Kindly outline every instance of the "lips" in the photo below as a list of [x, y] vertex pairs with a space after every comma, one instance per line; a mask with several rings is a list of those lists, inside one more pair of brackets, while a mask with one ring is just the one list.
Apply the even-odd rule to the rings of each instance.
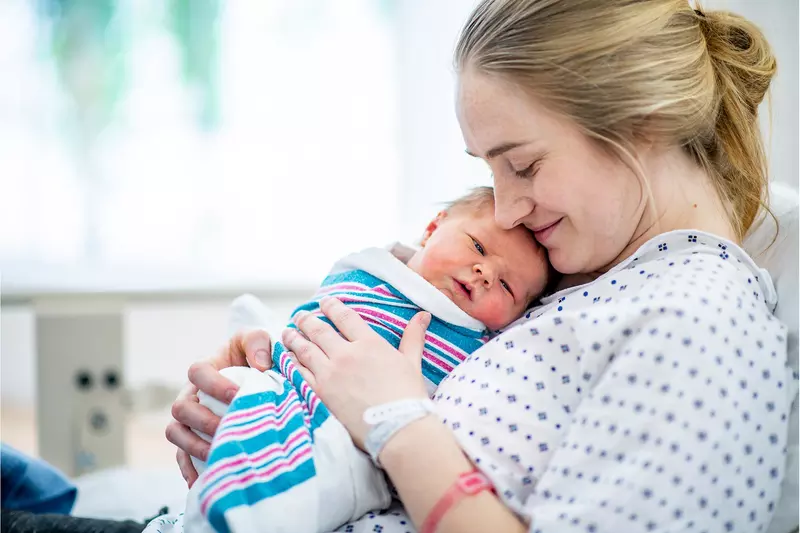
[[536, 239], [540, 244], [544, 244], [558, 226], [562, 219], [557, 220], [531, 229], [532, 230]]
[[541, 232], [560, 222], [561, 218], [553, 221], [531, 228], [530, 229], [532, 232], [537, 233]]
[[455, 291], [459, 293], [464, 297], [471, 301], [472, 300], [471, 289], [467, 284], [462, 283], [454, 278], [453, 283], [455, 287]]

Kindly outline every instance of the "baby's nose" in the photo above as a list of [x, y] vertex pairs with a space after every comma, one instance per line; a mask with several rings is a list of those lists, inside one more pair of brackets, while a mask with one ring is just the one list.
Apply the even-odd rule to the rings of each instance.
[[482, 282], [486, 288], [490, 288], [494, 281], [494, 277], [493, 272], [490, 266], [486, 264], [481, 265], [479, 264], [474, 266], [473, 270], [475, 274], [477, 274], [479, 278], [479, 282]]

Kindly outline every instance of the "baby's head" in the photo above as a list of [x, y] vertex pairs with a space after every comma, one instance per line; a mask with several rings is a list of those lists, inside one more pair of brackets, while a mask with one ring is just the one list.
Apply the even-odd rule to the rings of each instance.
[[491, 330], [500, 329], [520, 317], [534, 300], [541, 295], [548, 283], [550, 268], [544, 248], [537, 243], [531, 233], [521, 225], [509, 230], [503, 230], [495, 223], [493, 191], [491, 187], [481, 187], [453, 202], [428, 225], [421, 243], [422, 247], [408, 262], [408, 266], [447, 296], [466, 313], [485, 324]]

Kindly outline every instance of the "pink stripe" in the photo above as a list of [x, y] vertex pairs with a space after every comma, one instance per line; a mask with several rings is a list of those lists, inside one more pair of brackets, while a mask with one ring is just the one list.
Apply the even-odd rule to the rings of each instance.
[[[318, 397], [311, 388], [306, 381], [303, 381], [300, 387], [300, 393], [308, 406], [308, 410], [312, 412], [315, 410], [320, 401]], [[296, 369], [297, 365], [285, 354], [288, 352], [284, 352], [281, 357], [282, 366], [285, 362], [285, 371], [287, 376], [290, 376], [293, 372], [297, 371]]]
[[451, 372], [454, 368], [454, 366], [445, 360], [441, 359], [433, 353], [423, 349], [423, 357], [434, 365], [439, 367], [447, 373]]
[[402, 330], [404, 330], [408, 323], [394, 316], [388, 315], [384, 313], [376, 311], [370, 308], [355, 307], [353, 308], [361, 314], [373, 316], [384, 320], [397, 326]]
[[239, 437], [246, 438], [250, 435], [258, 432], [263, 429], [271, 426], [277, 429], [281, 429], [288, 423], [290, 418], [299, 410], [303, 407], [298, 403], [282, 414], [280, 419], [268, 419], [260, 423], [250, 427], [242, 429], [224, 431], [223, 433], [219, 434], [215, 443], [217, 445], [224, 443], [228, 439], [232, 437]]
[[271, 411], [279, 411], [283, 409], [287, 403], [291, 400], [291, 396], [287, 396], [282, 403], [276, 406], [275, 404], [262, 405], [258, 405], [252, 408], [246, 410], [236, 411], [235, 413], [225, 417], [225, 423], [247, 417], [254, 416], [252, 417]]
[[315, 412], [319, 403], [321, 402], [318, 395], [314, 394], [313, 395], [313, 390], [312, 394], [308, 401], [309, 405], [309, 411], [311, 412]]
[[236, 468], [244, 463], [248, 463], [255, 464], [280, 452], [285, 453], [298, 440], [304, 438], [308, 438], [308, 433], [305, 427], [301, 427], [282, 445], [273, 445], [264, 451], [259, 455], [251, 457], [243, 456], [245, 457], [237, 456], [231, 457], [216, 466], [211, 470], [206, 472], [203, 476], [204, 481], [208, 484], [214, 484], [214, 477], [220, 477], [228, 470]]
[[[453, 370], [454, 366], [448, 361], [436, 354], [427, 350], [423, 350], [423, 355], [430, 363], [448, 373]], [[365, 316], [364, 319], [367, 323], [373, 324], [397, 336], [397, 333], [378, 320]]]
[[362, 317], [364, 321], [369, 324], [373, 324], [390, 333], [399, 338], [400, 338], [396, 331], [390, 328], [385, 324], [381, 321], [370, 316], [367, 315]]
[[376, 298], [372, 298], [367, 296], [356, 296], [350, 293], [346, 294], [342, 294], [336, 296], [340, 301], [351, 306], [351, 307], [355, 304], [369, 305], [372, 304], [378, 305], [382, 304], [386, 304], [385, 300], [380, 299]]
[[[429, 332], [426, 336], [426, 341], [437, 346], [455, 357], [460, 361], [462, 361], [466, 358], [466, 354], [462, 351], [447, 344], [432, 335]], [[360, 313], [367, 314], [381, 318], [390, 323], [394, 324], [404, 331], [407, 323], [395, 317], [366, 308], [354, 308]]]
[[467, 355], [465, 352], [448, 344], [436, 337], [428, 333], [426, 335], [426, 341], [428, 341], [440, 348], [446, 351], [455, 357], [461, 362], [463, 362]]
[[390, 304], [398, 307], [402, 307], [411, 309], [416, 308], [413, 304], [406, 303], [394, 296], [390, 295], [394, 300], [394, 302], [386, 302], [386, 300], [374, 297], [373, 293], [366, 293], [362, 296], [358, 295], [354, 295], [351, 293], [346, 293], [348, 294], [337, 295], [337, 298], [344, 303], [362, 303], [367, 304], [372, 303], [380, 305]]
[[251, 480], [268, 478], [274, 472], [279, 469], [287, 469], [292, 467], [299, 461], [312, 453], [310, 446], [307, 450], [303, 450], [288, 461], [282, 463], [275, 466], [269, 470], [258, 474], [250, 474], [241, 478], [231, 480], [216, 489], [203, 500], [202, 509], [202, 513], [206, 515], [209, 502], [218, 494], [233, 485], [243, 485]]
[[393, 294], [384, 287], [382, 286], [381, 286], [373, 288], [374, 292], [376, 292], [385, 296], [390, 297], [396, 300], [401, 300], [399, 297], [394, 294]]
[[306, 400], [306, 402], [309, 406], [309, 410], [313, 410], [317, 401], [318, 395], [315, 394], [314, 391], [308, 388], [303, 391], [303, 395]]
[[337, 284], [326, 286], [321, 287], [318, 289], [317, 294], [323, 293], [327, 293], [341, 290], [342, 291], [369, 292], [369, 288], [365, 285], [356, 284], [348, 283], [343, 283], [341, 284]]

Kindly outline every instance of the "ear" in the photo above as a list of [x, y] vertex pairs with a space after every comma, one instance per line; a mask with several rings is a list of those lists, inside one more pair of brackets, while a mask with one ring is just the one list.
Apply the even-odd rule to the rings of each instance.
[[447, 211], [440, 211], [437, 215], [432, 221], [430, 221], [426, 228], [420, 243], [420, 246], [424, 247], [429, 239], [436, 230], [440, 225], [447, 215]]

